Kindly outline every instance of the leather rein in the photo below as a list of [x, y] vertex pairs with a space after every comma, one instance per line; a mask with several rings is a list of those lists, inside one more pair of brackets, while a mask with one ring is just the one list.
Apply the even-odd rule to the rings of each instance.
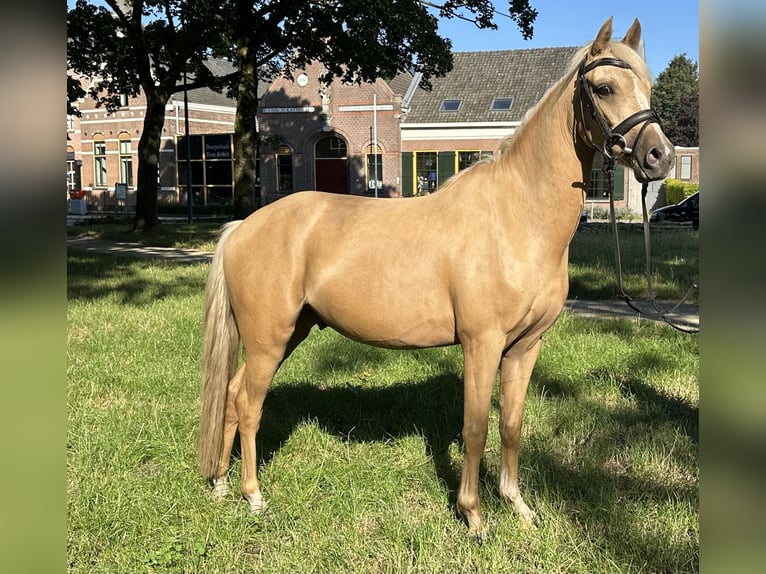
[[[581, 92], [580, 105], [581, 121], [584, 125], [585, 115], [583, 100], [586, 102], [591, 115], [598, 123], [604, 135], [604, 144], [599, 152], [603, 157], [603, 170], [607, 177], [607, 188], [610, 200], [610, 217], [612, 225], [615, 248], [616, 277], [620, 296], [629, 307], [641, 314], [648, 315], [645, 311], [636, 306], [632, 297], [624, 292], [620, 247], [614, 201], [613, 182], [616, 160], [625, 156], [643, 172], [633, 153], [646, 127], [652, 123], [661, 123], [654, 109], [647, 109], [636, 112], [611, 129], [603, 114], [596, 104], [592, 92], [585, 78], [586, 73], [599, 66], [615, 66], [631, 70], [630, 64], [616, 58], [601, 58], [586, 64], [583, 60], [578, 72], [578, 84]], [[663, 321], [678, 331], [691, 334], [699, 332], [699, 328], [690, 328], [679, 325], [668, 317], [682, 305], [698, 287], [697, 283], [692, 284], [679, 302], [669, 309], [662, 309], [656, 300], [651, 277], [651, 252], [650, 229], [646, 204], [646, 198], [648, 183], [644, 182], [642, 186], [642, 208], [645, 251], [645, 273], [647, 284], [647, 296], [652, 305], [655, 314]], [[632, 128], [643, 123], [631, 147], [626, 144], [625, 136]]]

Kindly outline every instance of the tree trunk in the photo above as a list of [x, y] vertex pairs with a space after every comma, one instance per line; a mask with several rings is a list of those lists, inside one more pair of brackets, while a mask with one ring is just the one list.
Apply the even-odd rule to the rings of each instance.
[[237, 105], [234, 130], [234, 217], [240, 219], [252, 213], [258, 206], [259, 199], [256, 195], [257, 183], [257, 135], [256, 127], [258, 72], [256, 62], [256, 51], [253, 47], [252, 38], [253, 34], [252, 30], [241, 30], [238, 38], [237, 61], [240, 77], [237, 93]]
[[138, 146], [138, 158], [139, 156], [137, 180], [136, 211], [134, 225], [134, 231], [149, 231], [158, 225], [158, 212], [157, 205], [159, 189], [158, 179], [160, 144], [165, 117], [165, 106], [168, 99], [153, 91], [146, 94], [147, 100], [147, 107], [144, 119], [143, 129]]

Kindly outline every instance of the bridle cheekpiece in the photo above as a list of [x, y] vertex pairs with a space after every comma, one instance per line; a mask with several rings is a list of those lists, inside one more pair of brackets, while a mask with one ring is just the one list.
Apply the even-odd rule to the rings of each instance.
[[[598, 123], [604, 136], [604, 143], [600, 151], [604, 158], [604, 169], [613, 171], [616, 160], [624, 156], [630, 157], [643, 172], [633, 153], [646, 127], [652, 123], [660, 123], [660, 119], [654, 110], [650, 109], [641, 110], [628, 117], [614, 127], [609, 126], [606, 119], [594, 100], [593, 93], [589, 86], [585, 77], [588, 72], [599, 66], [614, 66], [632, 70], [631, 66], [626, 62], [617, 58], [607, 57], [592, 61], [587, 64], [584, 59], [578, 70], [578, 84], [581, 90], [580, 107], [581, 119], [584, 125], [585, 113], [583, 106], [583, 100], [585, 100], [591, 115]], [[633, 142], [632, 148], [628, 146], [625, 136], [632, 128], [641, 123], [644, 123]]]

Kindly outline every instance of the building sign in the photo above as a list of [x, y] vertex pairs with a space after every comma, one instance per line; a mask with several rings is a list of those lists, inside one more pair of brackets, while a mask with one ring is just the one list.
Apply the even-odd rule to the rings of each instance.
[[315, 111], [315, 106], [303, 106], [301, 107], [272, 107], [264, 108], [260, 111], [263, 113], [310, 113]]
[[342, 105], [338, 107], [338, 112], [359, 112], [372, 111], [376, 110], [379, 111], [392, 111], [394, 108], [393, 104], [382, 104], [380, 105]]
[[220, 140], [220, 138], [207, 137], [205, 140], [205, 157], [208, 159], [231, 159], [231, 147], [228, 137], [226, 143], [215, 140]]

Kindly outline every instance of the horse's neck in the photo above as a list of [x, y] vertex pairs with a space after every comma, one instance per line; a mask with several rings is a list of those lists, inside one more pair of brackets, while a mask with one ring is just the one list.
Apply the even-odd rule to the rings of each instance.
[[568, 78], [552, 89], [519, 131], [509, 149], [500, 159], [507, 169], [526, 177], [522, 186], [527, 194], [544, 210], [557, 212], [551, 215], [560, 217], [566, 221], [572, 220], [574, 213], [578, 219], [589, 180], [593, 159], [593, 152], [580, 143], [574, 132], [574, 113], [572, 97], [575, 88], [573, 78]]

